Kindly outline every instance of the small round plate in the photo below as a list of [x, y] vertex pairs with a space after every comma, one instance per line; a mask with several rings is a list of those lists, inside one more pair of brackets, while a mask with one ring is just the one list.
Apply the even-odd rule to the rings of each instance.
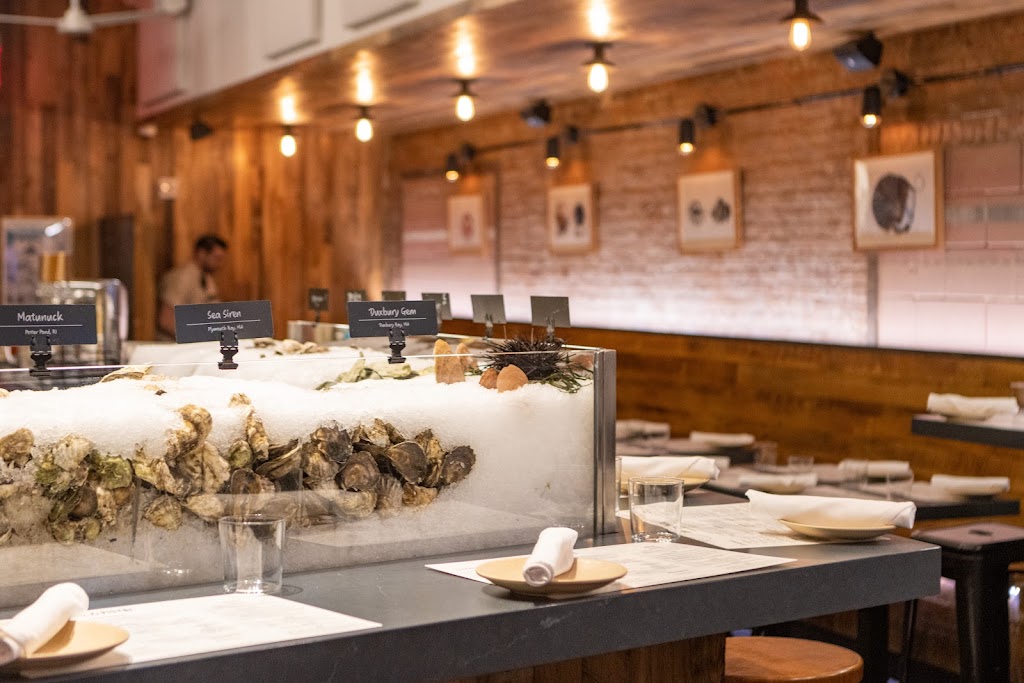
[[760, 491], [774, 494], [787, 495], [800, 493], [807, 489], [808, 485], [802, 482], [762, 482], [755, 484], [748, 484], [749, 488]]
[[829, 540], [868, 540], [893, 531], [896, 526], [889, 525], [874, 527], [831, 527], [801, 524], [782, 519], [779, 521], [798, 533], [814, 538]]
[[546, 586], [530, 586], [523, 577], [523, 568], [527, 557], [514, 557], [489, 561], [476, 568], [476, 573], [494, 584], [516, 593], [534, 596], [561, 595], [583, 593], [611, 583], [626, 575], [627, 569], [622, 565], [606, 561], [586, 558], [576, 558], [570, 570], [557, 576]]
[[980, 484], [970, 484], [960, 485], [950, 488], [943, 487], [932, 484], [932, 486], [950, 495], [974, 498], [989, 498], [1006, 492], [1006, 487], [1000, 484], [995, 486]]
[[30, 655], [20, 658], [9, 665], [16, 669], [23, 669], [54, 666], [87, 659], [104, 654], [128, 640], [130, 634], [125, 630], [115, 626], [100, 623], [79, 621], [69, 621], [53, 638]]

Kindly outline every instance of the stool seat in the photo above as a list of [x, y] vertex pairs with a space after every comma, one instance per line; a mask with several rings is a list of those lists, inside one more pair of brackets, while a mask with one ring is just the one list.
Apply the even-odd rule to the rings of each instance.
[[[1024, 560], [1024, 528], [999, 523], [978, 523], [916, 533], [913, 538], [942, 547], [942, 576], [956, 581], [957, 619], [961, 681], [972, 683], [1007, 683], [1009, 679], [1009, 621], [1007, 605], [1010, 564]], [[908, 661], [912, 631], [908, 631], [905, 647]]]
[[731, 637], [726, 639], [725, 673], [722, 683], [782, 683], [793, 682], [816, 683], [861, 683], [863, 675], [863, 661], [858, 654], [846, 648], [816, 641], [794, 638], [759, 636]]

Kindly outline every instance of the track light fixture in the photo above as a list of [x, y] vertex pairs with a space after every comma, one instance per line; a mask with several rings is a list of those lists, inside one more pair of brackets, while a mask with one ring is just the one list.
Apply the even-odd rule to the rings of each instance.
[[781, 21], [790, 23], [789, 36], [789, 42], [792, 48], [798, 51], [805, 51], [811, 45], [811, 22], [821, 23], [821, 18], [809, 10], [809, 0], [795, 0], [795, 5], [793, 13], [784, 17]]
[[861, 122], [864, 127], [870, 129], [875, 127], [881, 122], [882, 104], [882, 96], [880, 86], [870, 86], [864, 89], [863, 95], [861, 117]]
[[560, 164], [560, 141], [558, 136], [552, 136], [547, 139], [546, 146], [545, 163], [548, 168], [553, 169], [557, 168]]
[[471, 92], [470, 87], [472, 81], [468, 79], [460, 79], [457, 81], [460, 85], [460, 90], [456, 97], [456, 115], [459, 120], [466, 122], [474, 118], [475, 112], [474, 93]]
[[680, 120], [679, 125], [679, 134], [678, 141], [680, 154], [684, 155], [689, 155], [695, 150], [695, 127], [693, 118], [685, 118]]
[[594, 52], [594, 56], [592, 60], [584, 64], [588, 69], [587, 82], [590, 89], [596, 93], [602, 93], [609, 87], [609, 67], [614, 65], [605, 58], [605, 50], [611, 46], [610, 43], [595, 42], [591, 44]]
[[362, 142], [369, 142], [373, 137], [374, 132], [368, 106], [361, 106], [359, 109], [359, 116], [356, 123], [355, 130], [355, 134], [357, 139]]
[[288, 158], [292, 157], [296, 154], [297, 148], [297, 143], [291, 126], [285, 126], [280, 141], [280, 150], [282, 155]]
[[460, 175], [457, 155], [453, 153], [448, 155], [446, 162], [445, 178], [449, 182], [454, 183], [459, 179]]

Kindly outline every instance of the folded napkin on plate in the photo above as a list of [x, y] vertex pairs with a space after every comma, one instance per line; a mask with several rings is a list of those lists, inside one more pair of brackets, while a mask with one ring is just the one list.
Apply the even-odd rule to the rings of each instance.
[[624, 488], [631, 477], [697, 477], [713, 479], [718, 477], [720, 471], [713, 458], [700, 456], [622, 456], [621, 482]]
[[551, 527], [545, 529], [541, 532], [532, 552], [525, 562], [523, 570], [523, 577], [529, 585], [534, 587], [547, 585], [555, 577], [571, 569], [575, 558], [573, 549], [579, 533], [573, 529], [562, 527]]
[[998, 414], [1012, 414], [1017, 413], [1019, 409], [1016, 399], [1011, 397], [967, 397], [955, 394], [944, 394], [930, 393], [927, 399], [927, 411], [951, 417], [957, 417], [969, 419], [986, 419]]
[[717, 433], [709, 432], [691, 431], [689, 435], [689, 440], [702, 442], [710, 445], [722, 447], [739, 447], [752, 445], [755, 441], [754, 435], [743, 433]]
[[642, 420], [618, 420], [616, 423], [616, 439], [621, 440], [639, 438], [661, 437], [668, 438], [670, 435], [671, 428], [668, 423], [654, 422]]
[[959, 476], [935, 474], [931, 479], [931, 486], [953, 493], [960, 491], [972, 492], [980, 489], [998, 489], [1004, 492], [1010, 490], [1010, 481], [1008, 477]]
[[817, 485], [818, 478], [816, 473], [772, 474], [751, 472], [741, 475], [739, 479], [739, 485], [757, 488], [761, 486], [783, 486], [787, 487], [792, 486], [801, 485], [805, 487], [812, 487]]
[[802, 524], [838, 527], [875, 527], [891, 525], [907, 528], [913, 527], [917, 506], [911, 502], [897, 502], [831, 497], [796, 495], [776, 495], [750, 490], [745, 493], [751, 503], [751, 512]]
[[0, 628], [0, 637], [4, 636], [21, 651], [16, 658], [30, 655], [47, 642], [70, 620], [88, 611], [89, 599], [85, 591], [75, 583], [61, 583], [48, 588], [36, 601], [21, 611]]
[[845, 459], [838, 464], [841, 471], [848, 471], [860, 467], [866, 466], [866, 474], [870, 477], [881, 477], [895, 475], [910, 474], [910, 464], [908, 461], [888, 460], [865, 460]]

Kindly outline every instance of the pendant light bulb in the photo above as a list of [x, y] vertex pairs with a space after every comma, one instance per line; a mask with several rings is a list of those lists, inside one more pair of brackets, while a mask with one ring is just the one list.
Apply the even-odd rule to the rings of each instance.
[[367, 142], [371, 140], [374, 134], [372, 122], [369, 116], [368, 108], [362, 106], [355, 128], [355, 134], [357, 139], [362, 142]]
[[812, 38], [810, 24], [808, 20], [804, 18], [795, 18], [790, 22], [789, 41], [792, 48], [798, 51], [804, 51], [810, 46]]
[[809, 10], [809, 0], [794, 0], [794, 12], [781, 20], [789, 23], [789, 33], [788, 38], [790, 46], [797, 51], [804, 51], [809, 47], [812, 41], [811, 28], [811, 22], [821, 22], [821, 18]]
[[466, 122], [472, 120], [475, 114], [475, 108], [472, 96], [467, 94], [460, 94], [457, 99], [456, 104], [456, 114], [459, 120]]
[[446, 164], [445, 178], [448, 182], [453, 183], [459, 179], [460, 175], [458, 167], [458, 159], [456, 154], [451, 154], [447, 157]]
[[872, 114], [865, 114], [862, 118], [862, 125], [866, 128], [870, 129], [876, 127], [880, 121], [880, 117], [876, 115]]
[[870, 86], [864, 90], [863, 95], [861, 115], [861, 123], [865, 128], [870, 129], [875, 127], [881, 122], [882, 106], [882, 95], [880, 86]]
[[556, 169], [560, 164], [560, 142], [557, 136], [549, 137], [546, 143], [545, 165], [550, 169]]
[[608, 89], [610, 81], [609, 70], [611, 63], [606, 60], [604, 52], [608, 44], [602, 43], [593, 43], [594, 55], [593, 59], [584, 65], [588, 67], [587, 79], [587, 83], [590, 90], [596, 93], [602, 93]]
[[678, 139], [679, 151], [681, 155], [687, 156], [693, 153], [695, 149], [695, 123], [693, 119], [688, 118], [680, 120], [679, 127], [679, 132]]
[[286, 128], [280, 139], [280, 150], [282, 155], [287, 158], [293, 157], [297, 151], [297, 142], [290, 128]]

